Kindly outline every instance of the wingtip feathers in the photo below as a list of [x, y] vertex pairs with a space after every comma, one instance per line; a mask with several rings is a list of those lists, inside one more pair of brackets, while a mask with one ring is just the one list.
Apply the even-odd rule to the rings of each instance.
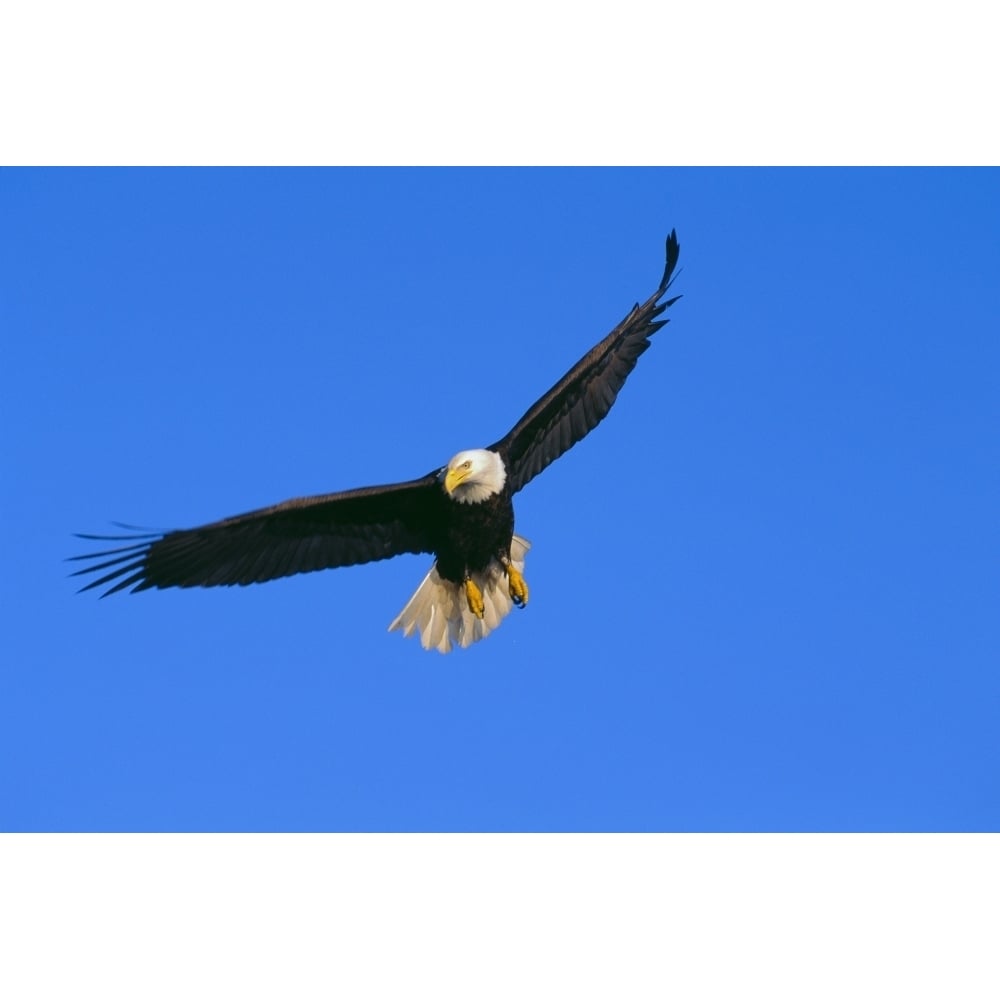
[[680, 248], [675, 229], [672, 229], [666, 241], [665, 254], [666, 260], [664, 273], [659, 286], [659, 289], [661, 293], [667, 290], [671, 283], [673, 278], [673, 273], [676, 267], [679, 257], [679, 252]]

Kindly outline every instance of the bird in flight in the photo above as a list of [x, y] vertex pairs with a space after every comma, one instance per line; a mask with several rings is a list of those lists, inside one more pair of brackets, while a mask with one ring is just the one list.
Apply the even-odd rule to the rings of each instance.
[[649, 347], [651, 336], [669, 321], [659, 318], [680, 296], [665, 299], [680, 255], [675, 231], [666, 240], [666, 265], [658, 287], [527, 411], [505, 437], [488, 447], [460, 451], [444, 466], [414, 480], [292, 500], [197, 527], [160, 534], [78, 535], [82, 539], [125, 543], [103, 551], [72, 557], [89, 563], [72, 576], [101, 573], [81, 590], [107, 586], [102, 597], [129, 588], [134, 592], [153, 588], [249, 585], [301, 573], [365, 563], [407, 553], [433, 553], [433, 567], [388, 629], [419, 636], [424, 648], [446, 653], [456, 646], [464, 648], [490, 634], [515, 606], [526, 607], [529, 593], [523, 574], [528, 541], [514, 532], [513, 495], [590, 432], [606, 416], [639, 356]]

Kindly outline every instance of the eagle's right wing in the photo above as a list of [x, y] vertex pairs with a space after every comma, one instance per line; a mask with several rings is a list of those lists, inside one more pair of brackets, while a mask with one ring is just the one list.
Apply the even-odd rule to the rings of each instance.
[[103, 596], [131, 587], [133, 592], [150, 588], [245, 585], [296, 574], [378, 560], [401, 554], [433, 551], [433, 533], [443, 495], [435, 473], [413, 481], [290, 500], [280, 504], [191, 529], [154, 534], [112, 536], [78, 535], [86, 539], [128, 543], [102, 551], [71, 558], [91, 562], [73, 576], [108, 571], [87, 584], [82, 590], [109, 585]]

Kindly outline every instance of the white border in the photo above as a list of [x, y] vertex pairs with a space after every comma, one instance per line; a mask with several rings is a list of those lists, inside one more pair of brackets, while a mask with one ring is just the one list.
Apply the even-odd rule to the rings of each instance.
[[500, 6], [429, 0], [418, 5], [397, 0], [348, 5], [291, 0], [282, 6], [202, 0], [155, 3], [11, 0], [0, 22], [0, 163], [271, 164], [712, 164], [996, 163], [1000, 146], [994, 108], [1000, 73], [988, 5], [958, 2], [944, 8], [870, 2], [810, 5], [720, 3], [579, 5], [519, 0]]
[[832, 997], [995, 997], [1000, 986], [996, 900], [1000, 891], [997, 837], [986, 835], [522, 835], [190, 835], [10, 836], [0, 838], [1, 995], [12, 997], [423, 997]]

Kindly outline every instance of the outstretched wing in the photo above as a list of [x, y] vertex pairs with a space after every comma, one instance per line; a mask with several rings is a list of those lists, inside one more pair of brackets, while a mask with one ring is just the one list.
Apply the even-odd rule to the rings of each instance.
[[432, 551], [434, 527], [442, 495], [435, 473], [423, 478], [400, 484], [364, 488], [345, 492], [297, 499], [195, 528], [162, 534], [121, 536], [78, 535], [85, 539], [123, 542], [130, 544], [71, 558], [91, 562], [72, 576], [108, 571], [81, 589], [110, 585], [102, 597], [130, 587], [133, 592], [151, 588], [244, 585], [295, 574], [379, 560], [400, 554]]
[[512, 491], [516, 492], [592, 430], [607, 414], [638, 358], [649, 347], [649, 337], [669, 321], [657, 318], [681, 296], [660, 302], [669, 287], [680, 254], [676, 233], [672, 231], [666, 242], [666, 266], [659, 287], [644, 304], [636, 306], [615, 329], [589, 352], [547, 393], [532, 406], [505, 437], [490, 448], [504, 456]]

